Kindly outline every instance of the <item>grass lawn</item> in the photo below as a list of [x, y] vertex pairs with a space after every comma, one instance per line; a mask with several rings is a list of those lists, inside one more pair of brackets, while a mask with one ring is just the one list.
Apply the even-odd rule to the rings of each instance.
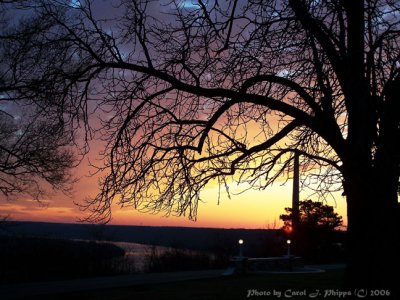
[[[48, 300], [52, 299], [61, 300], [73, 299], [120, 300], [147, 299], [145, 300], [176, 299], [194, 300], [207, 299], [287, 299], [311, 299], [313, 295], [317, 299], [338, 299], [337, 295], [330, 297], [324, 293], [335, 291], [335, 292], [342, 291], [344, 272], [343, 270], [329, 270], [324, 273], [304, 274], [275, 274], [249, 275], [190, 281], [152, 285], [138, 286], [130, 288], [123, 288], [92, 291], [34, 298], [31, 300]], [[253, 293], [254, 296], [247, 297], [249, 293]]]

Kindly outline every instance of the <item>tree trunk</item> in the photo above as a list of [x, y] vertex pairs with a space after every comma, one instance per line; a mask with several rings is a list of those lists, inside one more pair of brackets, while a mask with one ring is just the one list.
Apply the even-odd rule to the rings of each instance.
[[371, 96], [369, 84], [365, 77], [364, 8], [364, 1], [343, 1], [348, 15], [348, 32], [349, 48], [348, 61], [349, 69], [348, 84], [344, 88], [349, 117], [346, 156], [343, 161], [345, 189], [347, 199], [348, 215], [347, 267], [346, 282], [348, 288], [369, 290], [367, 296], [377, 296], [372, 292], [383, 290], [383, 294], [377, 293], [387, 299], [386, 291], [391, 294], [391, 298], [398, 299], [398, 284], [396, 278], [390, 274], [397, 273], [399, 264], [399, 244], [398, 207], [397, 194], [399, 174], [399, 157], [397, 144], [399, 135], [399, 101], [400, 92], [398, 80], [389, 85], [383, 99], [385, 104], [378, 111], [375, 97]]
[[[375, 166], [365, 170], [352, 170], [346, 177], [346, 191], [348, 210], [348, 237], [347, 246], [348, 254], [346, 278], [347, 287], [354, 289], [381, 289], [388, 290], [395, 299], [398, 282], [392, 274], [398, 272], [399, 261], [398, 248], [399, 230], [398, 222], [397, 183], [398, 179], [397, 168], [393, 167], [393, 162], [391, 168], [387, 166], [388, 160], [384, 159], [380, 162], [376, 162]], [[388, 167], [385, 171], [384, 166]]]

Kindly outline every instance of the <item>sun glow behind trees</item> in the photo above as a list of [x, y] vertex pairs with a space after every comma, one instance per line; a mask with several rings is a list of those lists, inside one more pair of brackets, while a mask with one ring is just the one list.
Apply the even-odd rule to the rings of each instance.
[[[202, 201], [199, 205], [199, 217], [196, 222], [188, 220], [186, 216], [177, 217], [171, 216], [167, 218], [161, 213], [156, 215], [137, 211], [128, 206], [121, 209], [117, 204], [113, 204], [113, 218], [110, 224], [135, 225], [165, 226], [210, 227], [235, 228], [280, 228], [283, 224], [279, 219], [279, 215], [283, 212], [285, 207], [291, 206], [292, 188], [292, 181], [280, 180], [273, 185], [262, 191], [252, 189], [246, 190], [250, 187], [244, 184], [239, 186], [235, 183], [229, 183], [230, 198], [223, 186], [219, 187], [216, 183], [210, 183], [202, 192], [200, 196]], [[34, 201], [21, 199], [17, 201], [0, 203], [0, 213], [10, 215], [11, 219], [18, 220], [56, 222], [76, 222], [78, 218], [84, 217], [85, 213], [80, 211], [72, 202], [73, 200], [79, 203], [82, 199], [88, 196], [93, 196], [98, 192], [97, 183], [97, 177], [86, 177], [91, 169], [83, 163], [75, 174], [80, 180], [75, 185], [75, 191], [72, 199], [64, 196], [60, 193], [53, 196], [49, 199], [43, 199], [41, 205]], [[334, 206], [336, 211], [344, 218], [344, 223], [347, 224], [345, 198], [339, 193], [334, 193], [335, 198], [329, 197], [324, 203]], [[314, 199], [318, 198], [311, 190], [302, 190], [300, 199], [308, 199], [312, 194]], [[94, 147], [93, 152], [98, 151]]]
[[[201, 200], [207, 202], [207, 204], [200, 203], [201, 218], [200, 221], [208, 215], [214, 215], [214, 210], [221, 211], [221, 216], [215, 215], [214, 220], [226, 219], [226, 223], [230, 219], [243, 219], [243, 211], [248, 207], [249, 213], [244, 213], [252, 225], [242, 225], [245, 227], [262, 227], [266, 223], [271, 224], [277, 219], [279, 213], [285, 205], [285, 199], [290, 202], [290, 180], [285, 187], [279, 187], [286, 175], [284, 173], [271, 190], [259, 191], [254, 190], [238, 195], [233, 195], [230, 201], [224, 188], [224, 184], [221, 182], [218, 188], [215, 182], [208, 184], [200, 196]], [[269, 115], [268, 120], [264, 120], [261, 124], [254, 122], [247, 123], [244, 121], [240, 124], [232, 124], [224, 129], [229, 130], [233, 133], [238, 133], [237, 140], [241, 140], [240, 134], [247, 134], [242, 141], [250, 146], [261, 142], [267, 138], [268, 134], [268, 130], [272, 128], [276, 131], [278, 122], [280, 117]], [[93, 190], [95, 190], [96, 180], [91, 180], [89, 184], [85, 183], [90, 181], [83, 178], [75, 196], [75, 200], [78, 201], [86, 196], [87, 185], [91, 186], [89, 194], [93, 195]], [[227, 180], [229, 191], [233, 194], [245, 190], [249, 187], [245, 183], [237, 187], [231, 180]], [[130, 221], [125, 207], [121, 213], [116, 210], [112, 211], [116, 222], [121, 222], [120, 220], [124, 219], [123, 223]], [[190, 10], [198, 9], [200, 6], [193, 1], [180, 1], [179, 6], [185, 9]], [[280, 67], [276, 74], [286, 78], [294, 75], [293, 71]], [[201, 78], [206, 82], [213, 83], [215, 74], [209, 72]], [[99, 16], [107, 15], [108, 10], [97, 5], [94, 9]], [[81, 7], [81, 1], [77, 0], [69, 1], [70, 6], [77, 9]], [[134, 212], [131, 212], [133, 219], [146, 219], [145, 215]], [[251, 201], [253, 198], [260, 204], [257, 209], [253, 209]], [[253, 185], [262, 187], [266, 183], [261, 180], [253, 183]], [[247, 166], [251, 167], [255, 167], [260, 160], [256, 159]], [[171, 9], [166, 6], [160, 7], [156, 5], [154, 8], [167, 11]], [[108, 24], [107, 30], [103, 29], [109, 34], [112, 34], [113, 30]], [[279, 189], [288, 191], [283, 198]], [[209, 110], [208, 102], [204, 102], [204, 110]], [[240, 111], [231, 110], [231, 114], [235, 114], [240, 115]], [[227, 119], [223, 115], [220, 120], [222, 124]], [[82, 174], [88, 169], [82, 165]], [[217, 202], [221, 202], [220, 206], [214, 208]], [[123, 48], [121, 46], [121, 52], [125, 59]], [[154, 10], [155, 15], [158, 16], [159, 12]], [[239, 42], [237, 48], [243, 47]], [[41, 217], [45, 218], [46, 213], [43, 213]], [[261, 62], [263, 57], [257, 57]], [[247, 116], [247, 120], [251, 119], [251, 116]], [[220, 199], [217, 193], [221, 193]], [[270, 211], [276, 211], [275, 215]], [[276, 206], [270, 203], [275, 202]], [[283, 145], [285, 141], [279, 143]], [[282, 205], [277, 203], [282, 201]], [[241, 117], [245, 119], [246, 115]], [[234, 220], [231, 224], [235, 224]], [[233, 225], [225, 225], [229, 227]]]
[[[108, 14], [118, 26], [118, 32], [110, 28], [110, 19], [105, 20], [91, 9], [92, 1], [81, 1], [79, 8], [71, 8], [70, 2], [42, 0], [35, 11], [36, 15], [16, 29], [17, 33], [9, 37], [3, 48], [5, 63], [4, 80], [18, 96], [37, 102], [42, 99], [60, 106], [62, 114], [67, 109], [69, 118], [58, 117], [69, 124], [82, 121], [88, 129], [92, 128], [87, 103], [100, 98], [99, 110], [112, 108], [113, 117], [103, 121], [105, 137], [108, 141], [103, 169], [108, 173], [100, 182], [101, 192], [87, 203], [93, 220], [109, 221], [114, 203], [158, 212], [171, 213], [196, 218], [203, 191], [216, 179], [229, 189], [232, 180], [238, 179], [243, 184], [254, 182], [263, 187], [272, 180], [279, 181], [283, 173], [287, 173], [293, 156], [300, 154], [303, 158], [305, 181], [313, 184], [314, 177], [323, 183], [317, 187], [320, 193], [326, 193], [337, 184], [342, 185], [347, 201], [348, 229], [347, 286], [395, 289], [399, 286], [391, 274], [392, 264], [398, 263], [398, 226], [397, 221], [400, 162], [399, 136], [400, 54], [400, 18], [389, 10], [400, 11], [399, 1], [386, 0], [322, 1], [305, 0], [269, 1], [199, 1], [198, 9], [185, 7], [181, 1], [168, 1], [164, 7], [165, 14], [154, 12], [154, 1], [122, 1], [125, 9], [116, 15]], [[242, 122], [236, 110], [257, 116], [261, 108], [269, 115], [279, 115], [281, 122], [277, 131], [267, 132], [266, 140], [255, 146], [240, 132], [237, 121]], [[206, 121], [200, 114], [205, 107], [211, 111]], [[216, 126], [226, 116], [225, 126]], [[166, 98], [172, 90], [177, 97]], [[270, 129], [264, 119], [257, 120]], [[36, 30], [32, 30], [32, 21], [36, 21]]]

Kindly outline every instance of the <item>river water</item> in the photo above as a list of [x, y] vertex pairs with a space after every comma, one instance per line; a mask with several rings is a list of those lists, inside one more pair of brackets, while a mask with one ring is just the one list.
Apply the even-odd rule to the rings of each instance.
[[107, 242], [113, 244], [125, 250], [125, 259], [127, 263], [131, 264], [135, 271], [140, 272], [145, 271], [146, 257], [150, 256], [155, 250], [157, 254], [161, 254], [164, 252], [169, 251], [173, 248], [171, 248], [160, 246], [148, 245], [135, 243], [125, 242]]

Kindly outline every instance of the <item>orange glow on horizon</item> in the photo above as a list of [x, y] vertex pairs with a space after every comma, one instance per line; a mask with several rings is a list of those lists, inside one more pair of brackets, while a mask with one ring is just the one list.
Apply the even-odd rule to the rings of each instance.
[[[168, 226], [201, 227], [265, 229], [281, 228], [284, 223], [278, 219], [280, 215], [285, 213], [284, 208], [291, 206], [292, 192], [292, 181], [288, 180], [283, 186], [284, 180], [282, 177], [282, 182], [277, 182], [263, 190], [249, 190], [240, 194], [246, 187], [245, 185], [239, 186], [235, 183], [230, 183], [231, 200], [222, 186], [219, 190], [217, 183], [212, 181], [202, 192], [200, 197], [203, 202], [199, 203], [198, 213], [196, 222], [191, 221], [185, 216], [178, 217], [174, 216], [165, 217], [161, 213], [157, 215], [139, 212], [130, 207], [123, 208], [113, 205], [113, 218], [110, 224], [123, 225]], [[88, 177], [92, 170], [88, 163], [82, 162], [81, 166], [72, 172], [80, 179], [75, 185], [73, 197], [69, 198], [60, 193], [44, 201], [45, 206], [40, 206], [37, 202], [24, 198], [10, 202], [0, 200], [0, 216], [9, 215], [12, 220], [74, 223], [85, 216], [73, 202], [82, 203], [83, 199], [95, 196], [98, 192], [98, 176]], [[347, 223], [346, 204], [345, 200], [338, 192], [335, 196], [337, 203], [333, 201], [326, 203], [334, 206], [336, 211], [343, 217], [345, 225]], [[100, 142], [94, 142], [89, 157], [91, 162], [100, 163], [98, 153], [102, 146]], [[300, 199], [304, 200], [308, 199], [308, 192], [302, 192]], [[218, 206], [218, 194], [220, 189], [220, 204]], [[250, 127], [256, 126], [252, 123]]]
[[[279, 216], [284, 213], [284, 207], [291, 207], [291, 195], [292, 191], [291, 180], [284, 185], [275, 184], [264, 191], [250, 190], [238, 195], [232, 195], [230, 200], [225, 191], [221, 188], [220, 202], [218, 206], [218, 186], [212, 186], [205, 189], [201, 195], [203, 202], [199, 204], [197, 221], [191, 221], [185, 216], [178, 217], [174, 216], [167, 217], [160, 214], [143, 213], [129, 207], [123, 208], [113, 205], [113, 218], [110, 224], [117, 225], [169, 226], [188, 227], [227, 228], [272, 229], [277, 229], [283, 227], [283, 222], [279, 220]], [[73, 203], [72, 199], [64, 197], [46, 201], [46, 205], [42, 206], [31, 200], [18, 200], [14, 202], [6, 202], [0, 203], [0, 215], [10, 214], [11, 220], [74, 223], [85, 215]], [[337, 199], [337, 208], [334, 203], [327, 203], [334, 206], [336, 211], [342, 216], [346, 225], [346, 207], [344, 198]], [[92, 186], [95, 192], [98, 186]], [[236, 189], [232, 188], [233, 194]]]

